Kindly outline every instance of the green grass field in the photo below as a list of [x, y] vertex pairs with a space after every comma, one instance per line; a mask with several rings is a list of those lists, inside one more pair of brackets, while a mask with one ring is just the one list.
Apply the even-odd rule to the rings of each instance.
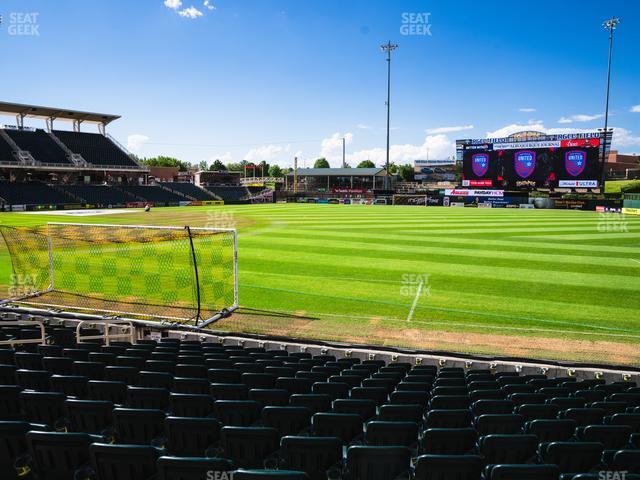
[[[150, 214], [142, 212], [84, 217], [54, 215], [0, 214], [4, 225], [38, 225], [48, 221], [237, 227], [239, 232], [240, 314], [216, 324], [216, 328], [301, 337], [476, 353], [640, 365], [640, 217], [554, 210], [478, 209], [288, 204], [154, 209]], [[7, 253], [0, 253], [0, 283], [8, 283], [11, 272]]]

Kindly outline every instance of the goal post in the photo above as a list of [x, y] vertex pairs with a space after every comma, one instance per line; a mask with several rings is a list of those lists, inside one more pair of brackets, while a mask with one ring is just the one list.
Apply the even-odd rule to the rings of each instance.
[[13, 272], [7, 298], [1, 302], [87, 314], [150, 320], [162, 320], [203, 325], [227, 315], [238, 307], [237, 232], [233, 229], [158, 226], [64, 223], [50, 222], [45, 228], [27, 229], [0, 227], [11, 261]]

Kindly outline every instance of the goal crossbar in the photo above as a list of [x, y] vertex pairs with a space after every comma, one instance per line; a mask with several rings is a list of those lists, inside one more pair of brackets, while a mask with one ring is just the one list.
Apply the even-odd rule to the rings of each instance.
[[224, 317], [238, 308], [237, 230], [205, 227], [190, 227], [49, 222], [45, 228], [28, 229], [2, 226], [0, 230], [10, 256], [13, 272], [8, 294], [0, 304], [19, 304], [99, 316], [162, 320], [205, 325]]

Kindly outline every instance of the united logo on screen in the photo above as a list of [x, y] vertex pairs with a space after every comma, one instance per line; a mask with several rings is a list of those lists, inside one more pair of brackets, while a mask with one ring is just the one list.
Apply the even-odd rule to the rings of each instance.
[[476, 176], [480, 177], [484, 176], [487, 172], [489, 167], [489, 155], [484, 153], [477, 154], [472, 154], [472, 168], [473, 172]]
[[527, 178], [534, 172], [536, 165], [536, 153], [531, 150], [524, 150], [516, 152], [514, 159], [514, 164], [516, 173], [522, 178]]
[[579, 150], [573, 150], [565, 153], [565, 168], [568, 174], [574, 177], [578, 176], [584, 171], [586, 164], [586, 152]]

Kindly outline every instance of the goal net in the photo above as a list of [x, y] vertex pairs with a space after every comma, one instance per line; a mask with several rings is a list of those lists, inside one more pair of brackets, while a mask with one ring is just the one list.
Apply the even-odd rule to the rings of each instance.
[[13, 272], [6, 297], [2, 302], [81, 313], [141, 319], [168, 320], [198, 324], [238, 307], [237, 269], [237, 236], [235, 230], [226, 229], [61, 223], [50, 223], [39, 229], [25, 229], [2, 226], [0, 230], [10, 256]]

